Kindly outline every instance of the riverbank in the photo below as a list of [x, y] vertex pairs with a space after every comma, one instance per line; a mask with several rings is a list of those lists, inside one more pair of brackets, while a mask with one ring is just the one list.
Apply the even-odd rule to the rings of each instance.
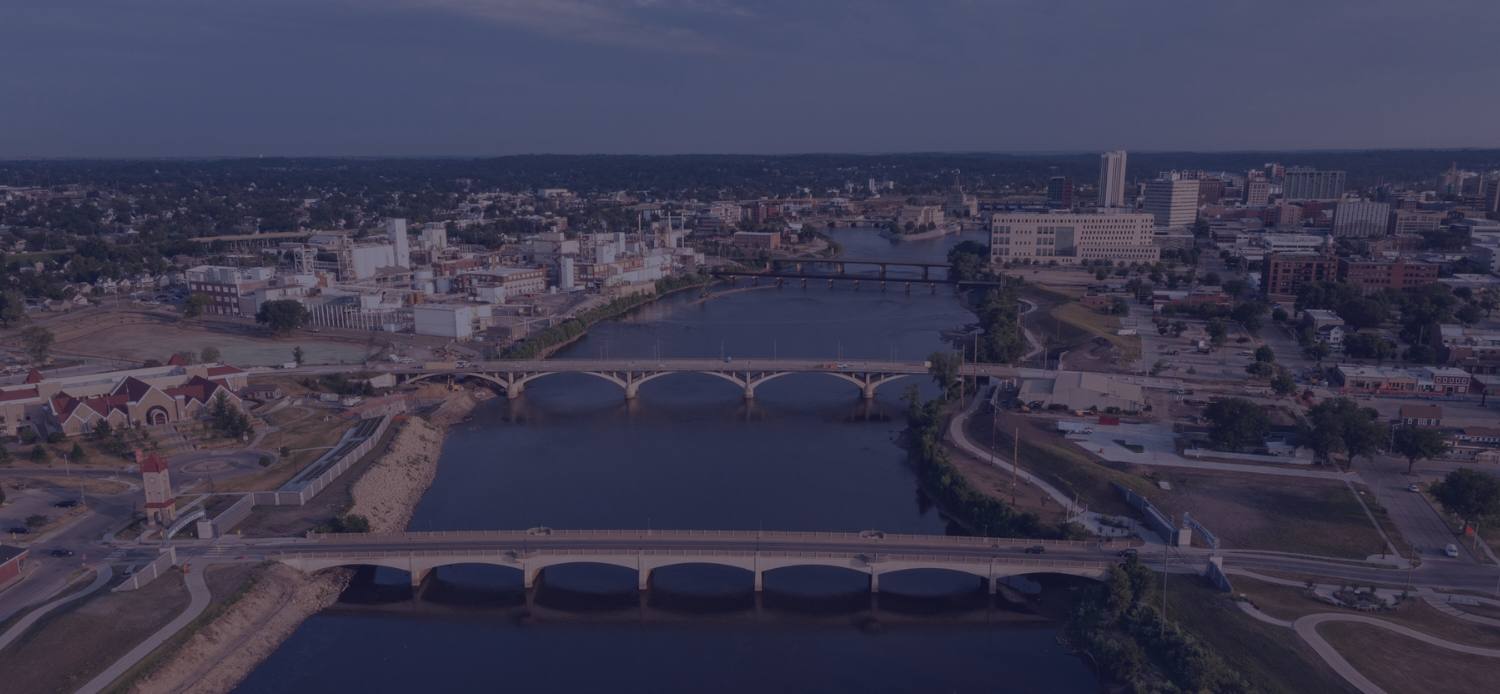
[[[335, 604], [348, 583], [350, 572], [342, 569], [309, 576], [289, 567], [270, 563], [234, 603], [192, 635], [183, 647], [157, 668], [140, 679], [129, 690], [146, 694], [189, 691], [214, 693], [230, 691], [290, 636], [307, 618]], [[446, 429], [469, 414], [483, 399], [467, 389], [451, 394], [445, 387], [431, 386], [443, 400], [440, 406], [425, 417], [407, 417], [383, 455], [352, 485], [350, 513], [366, 517], [372, 532], [393, 532], [406, 528], [417, 503], [435, 477]]]
[[603, 305], [581, 312], [576, 316], [556, 325], [549, 327], [506, 348], [503, 355], [507, 359], [545, 359], [560, 350], [582, 339], [593, 325], [622, 316], [631, 311], [681, 291], [708, 287], [718, 280], [710, 278], [677, 277], [658, 280], [655, 291], [649, 294], [638, 294], [617, 298]]

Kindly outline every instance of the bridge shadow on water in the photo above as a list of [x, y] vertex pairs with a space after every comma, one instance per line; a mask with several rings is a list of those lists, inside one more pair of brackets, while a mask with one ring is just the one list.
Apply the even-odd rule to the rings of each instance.
[[879, 592], [872, 592], [866, 574], [827, 567], [794, 567], [766, 572], [762, 592], [754, 592], [748, 572], [714, 565], [680, 565], [654, 571], [647, 590], [639, 590], [635, 571], [612, 566], [581, 564], [550, 567], [530, 590], [523, 586], [520, 571], [495, 566], [459, 565], [436, 568], [419, 586], [412, 586], [406, 572], [376, 567], [359, 567], [335, 609], [343, 611], [390, 611], [438, 617], [502, 618], [521, 622], [618, 621], [674, 622], [683, 621], [798, 621], [852, 623], [862, 628], [877, 628], [886, 623], [969, 623], [1054, 621], [1065, 611], [1069, 592], [1091, 581], [1064, 576], [1027, 577], [1001, 587], [994, 595], [974, 576], [933, 569], [882, 574]]

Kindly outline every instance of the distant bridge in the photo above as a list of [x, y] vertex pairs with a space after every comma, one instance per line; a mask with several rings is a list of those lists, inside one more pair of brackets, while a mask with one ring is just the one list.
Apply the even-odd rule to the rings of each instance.
[[311, 535], [308, 539], [256, 545], [266, 557], [309, 573], [333, 567], [374, 565], [408, 572], [413, 586], [419, 586], [430, 572], [442, 566], [473, 564], [507, 567], [521, 571], [524, 587], [531, 588], [547, 567], [570, 564], [604, 564], [637, 571], [639, 590], [649, 589], [652, 571], [672, 565], [706, 564], [738, 568], [751, 573], [755, 592], [762, 591], [764, 573], [787, 567], [814, 566], [836, 567], [869, 575], [871, 592], [878, 592], [880, 575], [916, 570], [940, 570], [970, 574], [986, 581], [992, 593], [1000, 580], [1010, 576], [1049, 573], [1102, 579], [1116, 560], [1114, 550], [1089, 541], [1055, 541], [866, 533], [669, 530], [568, 530], [535, 529], [527, 531], [478, 531]]
[[[587, 374], [621, 386], [627, 399], [635, 399], [641, 385], [668, 375], [684, 373], [701, 373], [722, 379], [742, 388], [745, 399], [753, 399], [757, 388], [769, 381], [796, 373], [816, 373], [828, 375], [858, 387], [863, 398], [872, 399], [880, 386], [907, 376], [926, 376], [929, 372], [928, 362], [783, 359], [629, 359], [607, 360], [579, 359], [519, 360], [467, 362], [432, 362], [421, 365], [365, 367], [358, 365], [304, 367], [277, 372], [285, 374], [319, 374], [370, 370], [393, 373], [402, 384], [435, 378], [465, 377], [483, 380], [499, 388], [509, 397], [519, 396], [528, 384], [540, 378], [562, 373]], [[966, 364], [960, 370], [961, 376], [1015, 379], [1022, 371], [1011, 366], [988, 364]]]
[[[1002, 282], [983, 280], [960, 280], [951, 278], [949, 263], [848, 258], [827, 259], [771, 258], [763, 270], [742, 270], [730, 268], [714, 268], [709, 271], [716, 276], [762, 278], [774, 279], [779, 283], [788, 279], [800, 280], [804, 287], [808, 280], [829, 282], [830, 286], [836, 281], [852, 281], [857, 287], [861, 281], [878, 281], [883, 289], [890, 282], [904, 284], [908, 292], [913, 284], [926, 284], [934, 288], [937, 284], [954, 285], [960, 287], [978, 287], [1001, 286]], [[921, 270], [921, 277], [890, 274], [892, 268]], [[849, 270], [861, 266], [870, 268], [863, 272]]]

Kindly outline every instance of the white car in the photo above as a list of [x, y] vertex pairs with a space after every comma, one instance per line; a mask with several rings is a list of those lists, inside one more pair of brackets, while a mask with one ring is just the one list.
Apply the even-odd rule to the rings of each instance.
[[1448, 543], [1444, 549], [1444, 554], [1451, 558], [1457, 558], [1459, 555], [1458, 547], [1452, 543]]

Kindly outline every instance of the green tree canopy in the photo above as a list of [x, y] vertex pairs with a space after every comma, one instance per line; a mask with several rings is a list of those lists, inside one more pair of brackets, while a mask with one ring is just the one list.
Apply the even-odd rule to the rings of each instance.
[[1447, 444], [1442, 434], [1435, 429], [1404, 426], [1395, 429], [1392, 438], [1392, 451], [1408, 459], [1408, 473], [1412, 472], [1416, 459], [1432, 459], [1442, 454], [1447, 448]]
[[1485, 517], [1500, 514], [1500, 479], [1490, 474], [1470, 468], [1460, 468], [1447, 474], [1445, 478], [1431, 487], [1432, 494], [1448, 511], [1460, 517], [1467, 524]]
[[1210, 440], [1217, 446], [1228, 451], [1237, 451], [1251, 445], [1262, 443], [1270, 432], [1270, 420], [1262, 408], [1253, 402], [1239, 398], [1227, 398], [1212, 402], [1205, 410], [1205, 416], [1210, 422]]
[[20, 338], [25, 351], [35, 364], [42, 364], [47, 361], [55, 341], [55, 336], [51, 331], [44, 327], [32, 324], [20, 332]]
[[1370, 455], [1381, 449], [1387, 438], [1387, 429], [1379, 420], [1379, 413], [1372, 409], [1359, 407], [1354, 401], [1347, 398], [1335, 398], [1318, 403], [1309, 410], [1302, 428], [1302, 436], [1320, 460], [1329, 461], [1333, 454], [1345, 454], [1351, 463], [1358, 455]]
[[276, 335], [285, 335], [301, 327], [307, 319], [308, 314], [307, 310], [300, 302], [293, 300], [275, 300], [264, 302], [256, 315], [256, 322], [265, 325]]

